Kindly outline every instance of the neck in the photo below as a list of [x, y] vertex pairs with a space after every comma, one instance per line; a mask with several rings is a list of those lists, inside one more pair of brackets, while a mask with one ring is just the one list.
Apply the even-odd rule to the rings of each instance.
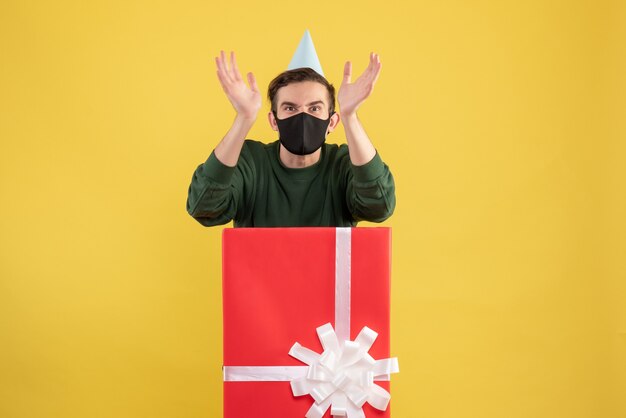
[[297, 155], [290, 152], [280, 144], [280, 148], [279, 155], [282, 164], [288, 168], [303, 168], [308, 167], [318, 162], [320, 158], [321, 154], [321, 148], [317, 150], [311, 154], [305, 155]]

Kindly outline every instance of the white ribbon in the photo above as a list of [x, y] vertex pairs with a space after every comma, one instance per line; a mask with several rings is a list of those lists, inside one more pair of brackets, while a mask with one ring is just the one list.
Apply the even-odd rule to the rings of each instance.
[[350, 299], [351, 293], [351, 228], [336, 228], [335, 261], [335, 325], [338, 337], [340, 341], [346, 341], [350, 339], [350, 311], [351, 303]]
[[312, 351], [296, 342], [288, 353], [309, 366], [306, 376], [294, 379], [290, 382], [294, 396], [311, 395], [315, 401], [305, 416], [309, 418], [321, 418], [330, 407], [332, 416], [346, 416], [350, 418], [365, 417], [362, 407], [366, 402], [380, 410], [386, 410], [391, 395], [383, 388], [373, 383], [376, 378], [382, 378], [399, 371], [397, 358], [390, 358], [382, 360], [375, 360], [367, 353], [379, 334], [365, 326], [354, 341], [345, 340], [341, 344], [330, 322], [317, 328], [317, 333], [324, 349], [321, 355]]
[[312, 395], [314, 401], [305, 418], [321, 418], [330, 407], [332, 416], [346, 416], [350, 418], [358, 418], [365, 417], [362, 407], [366, 402], [378, 410], [386, 410], [391, 395], [383, 388], [372, 382], [389, 380], [390, 374], [399, 372], [397, 357], [375, 360], [367, 353], [379, 334], [365, 326], [354, 341], [350, 341], [351, 247], [351, 228], [336, 228], [335, 293], [335, 331], [330, 323], [317, 327], [317, 333], [324, 349], [323, 353], [319, 354], [295, 342], [288, 354], [308, 365], [306, 366], [223, 366], [224, 381], [290, 381], [294, 396]]

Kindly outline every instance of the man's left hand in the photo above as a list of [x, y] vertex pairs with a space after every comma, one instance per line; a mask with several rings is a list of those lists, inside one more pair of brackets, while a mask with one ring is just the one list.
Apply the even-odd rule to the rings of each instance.
[[344, 118], [356, 113], [357, 109], [372, 92], [381, 70], [382, 65], [379, 59], [378, 54], [370, 53], [370, 61], [368, 66], [361, 76], [353, 83], [350, 82], [351, 78], [352, 68], [351, 62], [347, 61], [344, 67], [344, 73], [342, 85], [340, 87], [337, 98], [341, 114]]

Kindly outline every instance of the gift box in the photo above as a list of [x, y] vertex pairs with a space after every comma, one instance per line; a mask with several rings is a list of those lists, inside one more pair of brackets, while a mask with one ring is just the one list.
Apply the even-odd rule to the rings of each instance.
[[337, 416], [360, 417], [389, 417], [389, 374], [398, 372], [397, 359], [390, 358], [390, 264], [391, 232], [389, 228], [238, 228], [223, 230], [223, 312], [224, 418], [271, 417], [326, 417]]

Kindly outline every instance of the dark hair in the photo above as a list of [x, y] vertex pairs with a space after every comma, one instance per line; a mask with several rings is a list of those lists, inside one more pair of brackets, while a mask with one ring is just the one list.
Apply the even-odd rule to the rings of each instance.
[[276, 99], [277, 93], [280, 88], [288, 85], [294, 83], [306, 81], [312, 81], [317, 82], [325, 86], [328, 93], [329, 111], [329, 115], [334, 112], [335, 106], [335, 89], [333, 85], [328, 82], [325, 78], [312, 69], [307, 67], [284, 71], [271, 81], [268, 88], [268, 98], [271, 103], [271, 109], [273, 112], [277, 112], [277, 106]]

